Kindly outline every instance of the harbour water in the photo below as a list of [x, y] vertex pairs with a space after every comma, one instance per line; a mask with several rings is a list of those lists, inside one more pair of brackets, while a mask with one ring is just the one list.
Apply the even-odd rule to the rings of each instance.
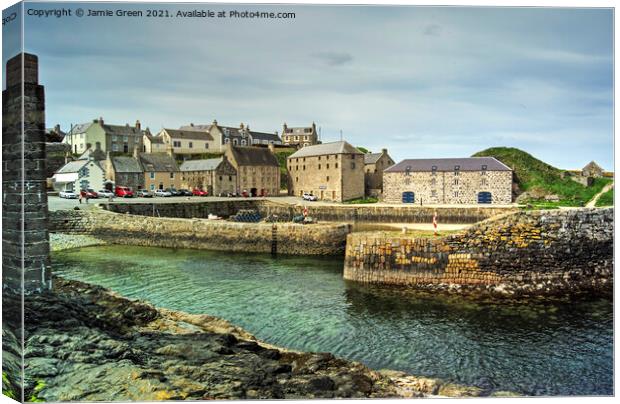
[[302, 351], [326, 351], [345, 358], [359, 361], [375, 369], [388, 368], [480, 387], [488, 391], [511, 391], [527, 395], [613, 395], [613, 305], [610, 299], [597, 299], [573, 301], [485, 302], [462, 298], [422, 295], [409, 291], [360, 285], [342, 280], [342, 257], [273, 257], [269, 255], [229, 253], [128, 246], [97, 246], [53, 253], [53, 269], [58, 275], [108, 287], [124, 296], [146, 300], [157, 306], [194, 313], [205, 313], [224, 318], [271, 344]]

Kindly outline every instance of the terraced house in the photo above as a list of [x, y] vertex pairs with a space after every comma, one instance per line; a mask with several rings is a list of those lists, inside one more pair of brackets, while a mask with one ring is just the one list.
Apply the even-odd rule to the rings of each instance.
[[421, 159], [408, 159], [386, 169], [383, 176], [383, 198], [385, 202], [392, 203], [441, 204], [510, 204], [512, 200], [512, 184], [513, 174], [510, 168], [495, 158], [489, 157], [475, 157], [471, 158]]
[[173, 188], [179, 189], [181, 185], [181, 176], [179, 168], [173, 156], [169, 153], [140, 153], [139, 158], [143, 171], [145, 188], [149, 190]]
[[364, 170], [364, 154], [345, 141], [334, 142], [304, 147], [291, 155], [287, 160], [289, 195], [301, 196], [305, 193], [311, 193], [321, 200], [340, 202], [363, 197], [365, 193]]
[[278, 161], [273, 152], [275, 147], [271, 145], [267, 148], [263, 147], [235, 146], [229, 143], [226, 148], [225, 155], [229, 161], [237, 171], [237, 182], [236, 193], [246, 192], [252, 196], [278, 196], [280, 189], [280, 169]]
[[283, 144], [298, 148], [314, 145], [320, 143], [319, 141], [315, 123], [313, 122], [310, 127], [288, 127], [286, 123], [283, 124], [282, 137]]
[[206, 131], [194, 130], [172, 129], [163, 129], [152, 139], [147, 140], [150, 150], [145, 150], [148, 152], [160, 152], [162, 147], [166, 147], [165, 151], [170, 148], [174, 154], [181, 155], [201, 154], [220, 151], [220, 147], [214, 140], [213, 136]]
[[237, 127], [223, 126], [218, 124], [217, 120], [214, 120], [212, 124], [196, 124], [191, 123], [180, 128], [180, 130], [206, 132], [214, 139], [216, 151], [225, 151], [227, 143], [236, 146], [269, 145], [281, 145], [282, 141], [276, 132], [272, 133], [252, 131], [249, 126], [242, 123]]
[[112, 125], [105, 123], [102, 117], [95, 119], [92, 122], [74, 125], [64, 138], [62, 142], [70, 145], [72, 153], [79, 154], [96, 145], [105, 152], [109, 151], [116, 152], [131, 153], [135, 147], [143, 150], [143, 136], [149, 130], [142, 131], [140, 122], [138, 120], [133, 127], [128, 124], [122, 125]]
[[133, 156], [114, 156], [108, 152], [105, 164], [106, 170], [106, 178], [111, 182], [119, 186], [126, 186], [136, 190], [144, 188], [145, 184], [145, 180], [144, 171], [140, 162], [137, 150], [135, 150]]
[[192, 190], [197, 189], [206, 190], [211, 195], [218, 195], [222, 194], [235, 193], [237, 188], [237, 172], [234, 166], [228, 160], [227, 156], [223, 156], [219, 158], [195, 160], [188, 160], [183, 162], [180, 167], [181, 175], [181, 187]]

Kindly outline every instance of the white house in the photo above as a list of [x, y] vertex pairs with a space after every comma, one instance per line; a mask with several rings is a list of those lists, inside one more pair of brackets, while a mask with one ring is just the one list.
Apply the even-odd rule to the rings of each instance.
[[105, 176], [105, 169], [101, 166], [102, 161], [97, 161], [90, 159], [84, 159], [69, 162], [59, 169], [52, 178], [54, 189], [61, 191], [69, 191], [78, 192], [82, 189], [92, 188], [96, 191], [104, 188]]

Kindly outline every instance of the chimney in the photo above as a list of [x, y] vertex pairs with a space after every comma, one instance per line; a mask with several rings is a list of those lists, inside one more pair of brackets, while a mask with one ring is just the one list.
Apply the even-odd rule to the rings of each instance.
[[214, 119], [213, 121], [213, 125], [217, 126], [218, 125], [217, 120]]
[[138, 131], [142, 130], [141, 129], [141, 124], [139, 120], [136, 120], [135, 126]]
[[275, 145], [273, 143], [269, 143], [268, 148], [273, 155], [275, 152]]
[[190, 123], [190, 127], [193, 127], [194, 125], [194, 123]]
[[382, 150], [382, 154], [383, 154], [387, 155], [388, 151], [386, 148], [383, 148]]
[[61, 131], [60, 126], [61, 125], [57, 124], [54, 126], [54, 130], [56, 134], [60, 134]]
[[92, 145], [91, 143], [86, 143], [86, 147], [87, 151], [89, 149], [91, 149]]
[[104, 123], [104, 121], [102, 117], [99, 117], [98, 123], [101, 125], [105, 124]]

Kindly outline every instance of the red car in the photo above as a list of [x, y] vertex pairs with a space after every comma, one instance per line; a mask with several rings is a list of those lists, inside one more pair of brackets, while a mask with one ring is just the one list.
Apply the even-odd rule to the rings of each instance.
[[197, 188], [192, 190], [192, 195], [197, 196], [207, 196], [208, 194], [208, 192], [204, 190], [198, 189]]
[[130, 187], [120, 186], [116, 186], [115, 189], [115, 195], [119, 197], [132, 197], [134, 196], [133, 192]]
[[90, 199], [94, 199], [98, 198], [98, 194], [94, 190], [89, 188], [90, 189], [82, 189], [80, 192], [80, 196], [83, 198]]

